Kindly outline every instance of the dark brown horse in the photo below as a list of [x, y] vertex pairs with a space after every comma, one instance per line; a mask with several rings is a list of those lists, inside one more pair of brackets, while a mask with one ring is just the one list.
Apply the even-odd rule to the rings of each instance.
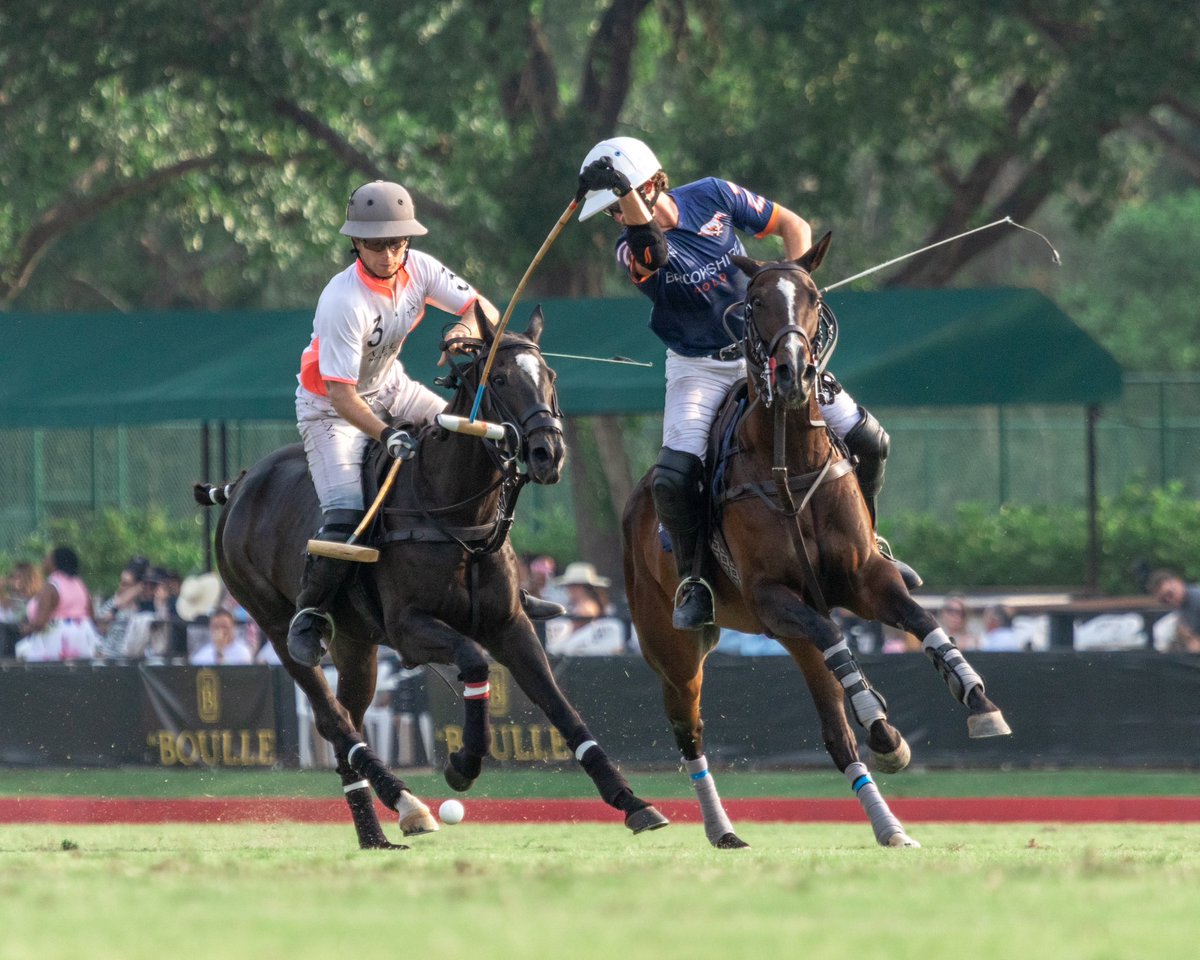
[[[418, 454], [403, 466], [382, 510], [382, 527], [373, 538], [382, 550], [376, 564], [361, 564], [330, 610], [337, 628], [329, 649], [339, 677], [336, 698], [319, 668], [300, 665], [288, 656], [286, 639], [310, 533], [318, 527], [320, 511], [301, 445], [285, 447], [261, 461], [230, 488], [196, 485], [198, 502], [225, 502], [216, 533], [217, 562], [225, 583], [267, 635], [287, 670], [310, 700], [318, 732], [334, 746], [339, 773], [362, 848], [392, 847], [378, 824], [370, 789], [397, 814], [406, 837], [439, 829], [429, 810], [379, 759], [361, 737], [363, 717], [375, 691], [377, 645], [393, 646], [405, 664], [455, 664], [462, 682], [465, 713], [463, 747], [450, 756], [444, 773], [451, 788], [467, 791], [478, 776], [490, 747], [488, 655], [508, 669], [519, 686], [558, 729], [606, 802], [625, 814], [625, 824], [636, 833], [666, 825], [666, 818], [634, 793], [557, 686], [537, 636], [520, 603], [517, 560], [507, 537], [517, 493], [525, 481], [556, 483], [565, 455], [553, 375], [537, 347], [544, 323], [539, 308], [525, 334], [503, 334], [485, 393], [480, 418], [505, 425], [503, 440], [493, 441], [452, 433], [433, 424], [420, 430]], [[446, 383], [457, 388], [446, 412], [467, 416], [494, 334], [486, 319], [478, 316], [486, 341], [467, 346], [469, 360], [458, 359]], [[365, 472], [379, 480], [389, 462], [377, 446]]]
[[[734, 256], [736, 267], [751, 277], [746, 296], [744, 349], [749, 369], [745, 411], [732, 431], [709, 539], [715, 558], [712, 571], [717, 623], [742, 631], [768, 634], [781, 643], [803, 672], [820, 716], [823, 739], [838, 769], [845, 773], [869, 818], [880, 845], [916, 845], [891, 813], [860, 759], [843, 704], [848, 699], [856, 720], [865, 730], [877, 770], [900, 771], [910, 760], [909, 746], [887, 719], [885, 701], [868, 683], [829, 611], [837, 606], [917, 635], [953, 694], [968, 707], [968, 733], [975, 738], [1009, 733], [1000, 712], [985, 694], [982, 682], [935, 620], [911, 598], [895, 565], [878, 552], [869, 512], [846, 456], [821, 421], [816, 395], [823, 357], [814, 347], [823, 320], [820, 294], [810, 275], [827, 253], [829, 234], [798, 260], [769, 263]], [[705, 758], [700, 704], [704, 661], [720, 638], [717, 625], [698, 631], [678, 631], [671, 624], [677, 572], [660, 539], [648, 474], [636, 489], [624, 516], [626, 588], [644, 657], [660, 677], [668, 719], [701, 803], [708, 839], [717, 847], [743, 847], [722, 807]]]

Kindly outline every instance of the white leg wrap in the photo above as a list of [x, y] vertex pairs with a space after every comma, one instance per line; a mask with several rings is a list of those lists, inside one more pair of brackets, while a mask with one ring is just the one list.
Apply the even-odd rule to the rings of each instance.
[[593, 747], [598, 746], [597, 742], [593, 740], [587, 740], [582, 743], [576, 748], [575, 755], [577, 762], [581, 762], [588, 751]]
[[733, 827], [723, 808], [713, 778], [709, 772], [706, 757], [701, 756], [695, 760], [685, 760], [685, 766], [700, 804], [704, 819], [706, 836], [710, 843], [715, 844], [724, 835], [733, 833]]
[[925, 637], [922, 644], [925, 652], [932, 660], [953, 694], [961, 703], [966, 704], [971, 691], [976, 687], [983, 688], [983, 683], [980, 677], [967, 662], [950, 638], [940, 626]]
[[894, 816], [871, 777], [864, 763], [856, 762], [848, 766], [844, 773], [869, 819], [878, 843], [885, 846], [891, 845], [891, 838], [898, 834], [904, 835], [904, 828], [898, 819]]

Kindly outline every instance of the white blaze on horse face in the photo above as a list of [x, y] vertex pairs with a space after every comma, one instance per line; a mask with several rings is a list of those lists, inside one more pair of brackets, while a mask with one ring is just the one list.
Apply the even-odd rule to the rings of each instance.
[[540, 364], [537, 359], [531, 353], [521, 353], [516, 356], [515, 361], [518, 366], [529, 376], [535, 387], [540, 388]]
[[784, 298], [787, 305], [787, 322], [792, 323], [795, 315], [796, 287], [793, 281], [785, 277], [780, 277], [777, 281], [777, 287]]

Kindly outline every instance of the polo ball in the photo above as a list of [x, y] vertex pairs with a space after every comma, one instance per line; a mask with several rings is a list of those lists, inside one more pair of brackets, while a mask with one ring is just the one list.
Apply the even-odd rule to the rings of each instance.
[[465, 814], [465, 810], [463, 804], [456, 799], [447, 799], [440, 804], [438, 811], [439, 818], [444, 824], [451, 825], [461, 822]]

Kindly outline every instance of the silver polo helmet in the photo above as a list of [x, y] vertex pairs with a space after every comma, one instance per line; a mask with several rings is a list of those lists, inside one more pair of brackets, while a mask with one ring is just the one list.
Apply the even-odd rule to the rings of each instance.
[[412, 199], [405, 187], [393, 182], [378, 180], [361, 185], [351, 194], [347, 204], [346, 219], [339, 232], [349, 237], [366, 239], [419, 236], [427, 234], [427, 230], [416, 218]]

